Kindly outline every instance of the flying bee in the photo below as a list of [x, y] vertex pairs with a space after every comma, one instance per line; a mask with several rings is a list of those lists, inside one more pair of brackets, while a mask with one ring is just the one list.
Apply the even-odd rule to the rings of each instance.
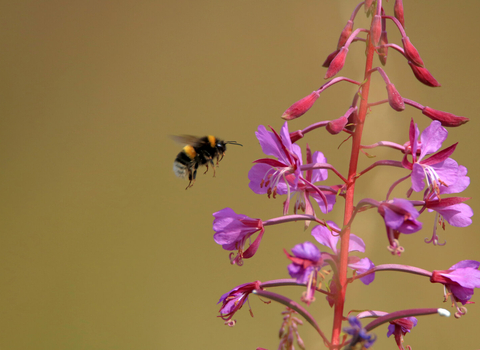
[[186, 189], [193, 186], [195, 180], [198, 167], [205, 164], [207, 168], [204, 174], [208, 171], [208, 167], [209, 163], [213, 167], [214, 177], [215, 175], [215, 167], [223, 158], [225, 154], [227, 144], [243, 146], [235, 141], [222, 141], [211, 135], [198, 138], [198, 137], [187, 135], [182, 135], [180, 136], [172, 136], [173, 139], [179, 143], [186, 144], [182, 150], [177, 156], [174, 162], [173, 167], [174, 172], [177, 177], [186, 178], [188, 174], [189, 183]]

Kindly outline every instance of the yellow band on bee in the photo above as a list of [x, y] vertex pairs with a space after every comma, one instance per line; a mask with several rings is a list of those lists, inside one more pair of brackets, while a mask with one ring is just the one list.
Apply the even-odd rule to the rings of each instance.
[[210, 135], [208, 135], [208, 139], [212, 148], [215, 148], [216, 146], [216, 138], [214, 136]]
[[194, 159], [195, 158], [197, 153], [196, 152], [194, 148], [190, 145], [186, 145], [183, 149], [183, 150], [187, 155], [190, 159]]

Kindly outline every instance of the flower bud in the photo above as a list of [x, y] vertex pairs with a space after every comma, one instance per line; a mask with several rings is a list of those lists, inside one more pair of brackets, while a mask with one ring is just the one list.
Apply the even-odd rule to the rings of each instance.
[[427, 106], [423, 108], [422, 113], [433, 120], [437, 120], [441, 122], [442, 126], [451, 127], [455, 127], [464, 124], [470, 119], [462, 116], [457, 116], [453, 114], [447, 112], [436, 110]]
[[372, 8], [374, 0], [365, 0], [364, 5], [364, 9], [367, 14], [371, 12], [372, 10], [373, 12], [373, 8]]
[[344, 116], [341, 117], [335, 120], [330, 121], [327, 125], [326, 128], [327, 131], [333, 135], [340, 133], [348, 122], [348, 118]]
[[411, 61], [415, 64], [421, 67], [424, 67], [424, 64], [417, 50], [410, 41], [408, 37], [403, 37], [402, 40], [406, 58]]
[[403, 28], [405, 28], [404, 20], [404, 16], [403, 1], [401, 0], [395, 0], [394, 9], [394, 15], [396, 19], [400, 22]]
[[322, 65], [323, 67], [328, 68], [333, 59], [335, 58], [340, 51], [339, 49], [337, 50], [336, 50], [330, 54], [329, 54], [327, 58]]
[[351, 20], [349, 20], [343, 29], [338, 42], [337, 46], [337, 50], [339, 50], [343, 47], [350, 36], [352, 32], [353, 26], [353, 21]]
[[388, 51], [388, 47], [381, 47], [383, 45], [384, 45], [388, 44], [387, 31], [383, 30], [385, 31], [382, 31], [380, 39], [380, 46], [378, 49], [377, 51], [379, 55], [379, 59], [382, 65], [385, 66], [386, 64]]
[[428, 86], [435, 87], [440, 87], [441, 85], [431, 74], [426, 68], [422, 67], [420, 67], [410, 61], [407, 62], [410, 66], [415, 76], [419, 81]]
[[390, 83], [386, 85], [386, 87], [388, 95], [388, 100], [390, 105], [394, 110], [399, 111], [403, 111], [405, 108], [404, 101], [400, 94], [398, 92], [394, 85]]
[[348, 48], [344, 47], [343, 46], [341, 50], [340, 51], [331, 62], [327, 71], [325, 75], [324, 79], [328, 79], [334, 76], [335, 75], [342, 69], [345, 62], [346, 56], [348, 52]]
[[320, 93], [318, 91], [314, 91], [309, 95], [296, 102], [285, 111], [281, 117], [286, 120], [290, 120], [295, 119], [299, 117], [308, 111], [313, 105], [318, 98]]
[[372, 21], [370, 31], [372, 43], [376, 46], [379, 44], [380, 38], [382, 31], [382, 23], [381, 16], [377, 15], [375, 15]]

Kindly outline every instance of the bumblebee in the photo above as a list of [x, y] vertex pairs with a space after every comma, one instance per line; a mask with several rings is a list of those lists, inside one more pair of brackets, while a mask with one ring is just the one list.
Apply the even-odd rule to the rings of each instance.
[[[186, 189], [193, 186], [195, 180], [198, 167], [204, 164], [207, 168], [205, 174], [208, 170], [209, 163], [213, 167], [214, 177], [215, 175], [215, 167], [223, 158], [225, 154], [227, 144], [243, 146], [235, 141], [222, 141], [211, 135], [198, 138], [198, 137], [187, 135], [183, 135], [181, 136], [173, 136], [172, 138], [179, 143], [186, 144], [182, 150], [177, 156], [173, 165], [173, 170], [176, 176], [182, 178], [186, 178], [188, 174], [189, 183]], [[214, 158], [217, 161], [214, 163]]]

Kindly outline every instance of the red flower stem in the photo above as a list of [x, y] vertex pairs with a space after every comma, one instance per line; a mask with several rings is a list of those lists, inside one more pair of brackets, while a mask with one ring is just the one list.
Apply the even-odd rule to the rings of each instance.
[[[365, 81], [361, 88], [361, 99], [356, 126], [352, 141], [352, 148], [348, 176], [348, 181], [346, 187], [344, 225], [347, 225], [353, 214], [354, 203], [355, 183], [357, 176], [358, 159], [361, 147], [361, 141], [364, 124], [368, 108], [368, 98], [371, 79], [369, 73], [372, 68], [375, 48], [369, 35], [367, 42], [367, 56], [364, 74]], [[341, 243], [338, 276], [338, 281], [339, 285], [337, 297], [335, 301], [334, 317], [331, 343], [333, 348], [337, 348], [340, 343], [340, 334], [341, 334], [345, 300], [347, 285], [347, 274], [348, 252], [350, 237], [350, 229], [348, 226], [341, 236]]]

